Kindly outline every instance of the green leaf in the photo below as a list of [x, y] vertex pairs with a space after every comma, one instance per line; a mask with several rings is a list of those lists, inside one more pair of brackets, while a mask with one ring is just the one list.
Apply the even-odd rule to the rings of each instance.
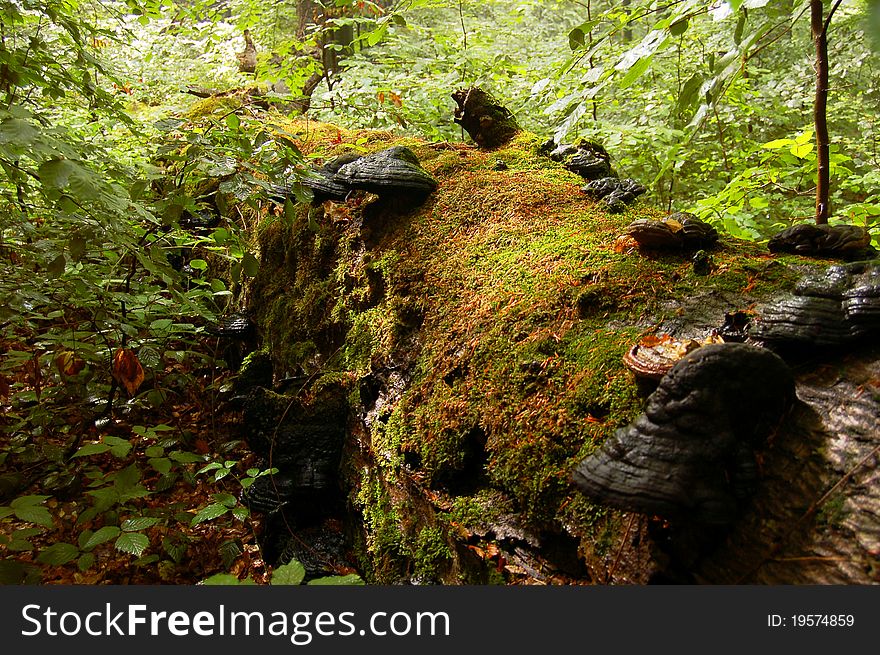
[[227, 229], [223, 228], [218, 228], [214, 230], [211, 236], [217, 245], [225, 245], [230, 237], [230, 233]]
[[140, 557], [143, 552], [149, 545], [149, 539], [143, 534], [135, 532], [122, 532], [114, 544], [117, 550]]
[[241, 521], [245, 521], [250, 515], [250, 510], [246, 507], [239, 506], [231, 509], [231, 513], [235, 519]]
[[696, 73], [685, 82], [678, 97], [677, 106], [678, 112], [684, 112], [691, 108], [699, 99], [698, 94], [703, 82], [703, 78], [700, 74]]
[[141, 479], [141, 472], [136, 463], [133, 463], [128, 466], [117, 473], [114, 480], [114, 486], [121, 491], [133, 488]]
[[741, 12], [739, 16], [737, 24], [734, 33], [733, 40], [736, 45], [740, 45], [742, 38], [743, 32], [745, 27], [747, 16], [746, 12]]
[[77, 559], [77, 566], [80, 571], [84, 572], [91, 568], [95, 562], [95, 555], [92, 553], [84, 553]]
[[235, 575], [224, 573], [218, 573], [204, 580], [198, 584], [209, 586], [237, 586], [243, 584]]
[[627, 72], [618, 84], [623, 89], [627, 88], [630, 86], [649, 68], [653, 59], [653, 55], [648, 55], [650, 56], [641, 57]]
[[164, 448], [160, 446], [151, 446], [145, 449], [144, 454], [148, 457], [160, 457], [164, 456]]
[[173, 324], [173, 319], [158, 319], [150, 322], [150, 331], [155, 332], [163, 333], [169, 331]]
[[54, 524], [50, 513], [46, 508], [37, 506], [28, 506], [15, 509], [15, 516], [20, 520], [41, 525], [48, 528], [53, 528]]
[[88, 444], [78, 449], [71, 457], [81, 457], [104, 453], [111, 450], [111, 446], [103, 443], [96, 443], [92, 444]]
[[68, 245], [72, 259], [79, 261], [85, 253], [87, 242], [84, 238], [77, 236], [70, 238]]
[[813, 137], [813, 130], [807, 130], [799, 135], [799, 136], [795, 138], [795, 143], [799, 145], [803, 145], [807, 143], [812, 141]]
[[193, 526], [203, 522], [215, 519], [229, 512], [229, 508], [219, 503], [214, 503], [201, 509], [192, 519], [191, 524]]
[[207, 262], [205, 260], [196, 258], [191, 260], [188, 262], [191, 268], [195, 270], [200, 270], [202, 271], [207, 270], [208, 266]]
[[162, 546], [165, 551], [174, 562], [179, 564], [185, 555], [187, 550], [187, 544], [182, 541], [176, 541], [166, 537], [162, 541]]
[[762, 144], [761, 147], [765, 149], [778, 149], [792, 145], [796, 143], [793, 139], [780, 139], [772, 141]]
[[159, 120], [153, 123], [153, 126], [158, 130], [165, 132], [173, 131], [183, 126], [186, 122], [185, 120], [174, 118], [167, 118], [165, 119]]
[[60, 277], [64, 273], [66, 266], [66, 257], [62, 254], [60, 254], [52, 260], [46, 267], [47, 272], [54, 278]]
[[122, 523], [121, 528], [124, 532], [132, 532], [144, 530], [155, 525], [162, 520], [158, 518], [148, 517], [136, 517], [134, 518], [128, 519]]
[[110, 451], [113, 456], [123, 460], [129, 453], [131, 451], [132, 445], [129, 441], [121, 438], [110, 436], [103, 437], [103, 441], [111, 446]]
[[50, 498], [52, 496], [44, 495], [28, 495], [26, 496], [22, 496], [15, 499], [10, 503], [10, 507], [17, 509], [36, 506], [41, 504]]
[[237, 503], [236, 497], [231, 494], [227, 493], [218, 493], [213, 496], [215, 502], [223, 505], [230, 508], [234, 507]]
[[41, 551], [37, 558], [37, 561], [48, 565], [63, 565], [79, 557], [81, 551], [75, 545], [67, 543], [61, 542], [52, 545]]
[[153, 469], [163, 475], [167, 475], [171, 470], [173, 466], [172, 462], [169, 458], [163, 457], [154, 457], [148, 459], [148, 462]]
[[671, 35], [675, 36], [679, 36], [686, 32], [689, 26], [689, 22], [686, 18], [677, 21], [670, 25], [668, 29]]
[[243, 269], [246, 275], [250, 277], [255, 277], [259, 270], [259, 262], [255, 256], [250, 252], [245, 252], [242, 262]]
[[292, 561], [275, 569], [272, 574], [270, 582], [271, 585], [300, 585], [304, 579], [306, 572], [304, 566], [296, 560]]
[[39, 131], [27, 121], [19, 118], [8, 118], [0, 122], [0, 144], [5, 143], [11, 143], [20, 146], [26, 146], [33, 142], [39, 134]]
[[42, 184], [47, 187], [54, 188], [64, 188], [69, 184], [71, 176], [81, 171], [80, 167], [70, 160], [61, 158], [55, 158], [47, 161], [40, 165], [38, 171], [38, 175]]
[[238, 116], [234, 113], [226, 116], [225, 122], [228, 128], [234, 131], [239, 129], [240, 125], [240, 120]]
[[350, 574], [343, 576], [333, 576], [318, 578], [310, 581], [306, 584], [317, 586], [342, 586], [365, 585], [365, 583], [361, 577], [356, 574]]
[[120, 533], [120, 528], [116, 526], [104, 526], [95, 531], [81, 546], [83, 551], [90, 551], [100, 544], [105, 543], [117, 537]]
[[382, 25], [381, 27], [369, 33], [366, 38], [368, 45], [372, 47], [379, 43], [383, 39], [387, 32], [387, 25]]
[[790, 153], [794, 155], [800, 159], [806, 158], [808, 154], [812, 152], [814, 148], [814, 143], [806, 143], [804, 144], [793, 145], [790, 149]]
[[169, 455], [170, 459], [176, 462], [184, 464], [197, 463], [203, 462], [205, 456], [193, 453], [180, 451], [172, 451]]

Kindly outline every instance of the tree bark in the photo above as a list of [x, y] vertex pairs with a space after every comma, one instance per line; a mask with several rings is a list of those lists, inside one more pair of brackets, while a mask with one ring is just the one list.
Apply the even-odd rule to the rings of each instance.
[[830, 146], [827, 123], [827, 100], [829, 88], [829, 69], [827, 39], [828, 30], [834, 14], [842, 0], [836, 0], [827, 17], [823, 18], [823, 0], [810, 0], [811, 16], [811, 31], [815, 46], [816, 58], [816, 89], [814, 105], [814, 125], [816, 134], [817, 158], [816, 224], [827, 224], [830, 213], [829, 201], [830, 191]]

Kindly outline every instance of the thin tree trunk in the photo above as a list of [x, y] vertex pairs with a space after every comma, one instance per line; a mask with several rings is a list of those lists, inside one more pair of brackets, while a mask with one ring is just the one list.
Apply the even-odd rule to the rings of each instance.
[[827, 122], [828, 72], [827, 25], [824, 21], [823, 0], [810, 0], [811, 16], [811, 30], [816, 52], [815, 68], [816, 72], [816, 88], [814, 106], [814, 124], [816, 136], [817, 157], [816, 224], [824, 224], [828, 222], [830, 185], [830, 155]]

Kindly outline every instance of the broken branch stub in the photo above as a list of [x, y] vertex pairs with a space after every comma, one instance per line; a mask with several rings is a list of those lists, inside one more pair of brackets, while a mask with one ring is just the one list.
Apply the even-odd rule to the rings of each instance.
[[478, 87], [473, 87], [466, 89], [460, 89], [455, 92], [451, 96], [458, 106], [454, 114], [454, 121], [463, 127], [480, 148], [491, 149], [499, 147], [510, 141], [521, 129], [510, 111], [505, 107], [499, 104], [495, 98]]

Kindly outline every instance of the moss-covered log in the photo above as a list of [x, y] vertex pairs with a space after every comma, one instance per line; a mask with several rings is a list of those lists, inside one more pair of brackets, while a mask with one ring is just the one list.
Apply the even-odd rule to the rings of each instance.
[[725, 314], [791, 289], [809, 262], [791, 254], [771, 258], [762, 246], [721, 236], [709, 275], [695, 271], [688, 252], [641, 252], [620, 238], [635, 219], [662, 219], [663, 213], [640, 202], [617, 216], [579, 191], [582, 179], [538, 153], [540, 138], [522, 132], [491, 154], [469, 146], [421, 143], [374, 132], [347, 132], [311, 123], [307, 148], [327, 160], [357, 141], [373, 153], [397, 144], [409, 147], [440, 185], [419, 208], [397, 208], [363, 197], [316, 207], [300, 206], [296, 219], [267, 219], [260, 229], [261, 269], [250, 293], [250, 307], [278, 378], [296, 379], [297, 394], [341, 383], [348, 396], [348, 436], [343, 448], [340, 476], [359, 568], [371, 581], [644, 583], [653, 580], [724, 582], [876, 582], [878, 488], [870, 454], [880, 440], [876, 424], [880, 356], [876, 350], [824, 354], [795, 368], [797, 391], [803, 404], [775, 434], [758, 460], [756, 491], [734, 524], [709, 532], [592, 503], [571, 484], [571, 470], [617, 430], [638, 416], [652, 387], [635, 379], [622, 358], [645, 334], [665, 332], [679, 338], [703, 337], [723, 324]]

